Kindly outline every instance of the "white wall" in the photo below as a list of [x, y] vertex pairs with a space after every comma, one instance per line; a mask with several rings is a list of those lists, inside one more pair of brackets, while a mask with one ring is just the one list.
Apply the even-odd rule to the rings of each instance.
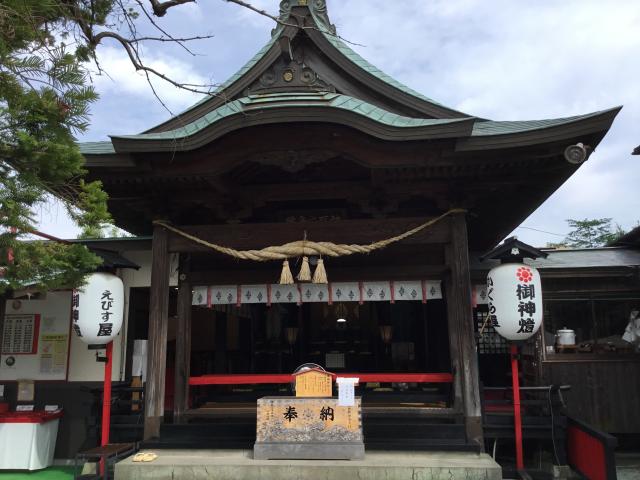
[[[38, 334], [37, 351], [33, 354], [5, 354], [0, 356], [0, 380], [4, 381], [21, 379], [40, 380], [65, 380], [67, 371], [67, 356], [70, 333], [70, 324], [71, 294], [67, 291], [60, 292], [49, 292], [45, 299], [33, 300], [6, 300], [5, 315], [24, 315], [35, 314], [40, 316], [40, 322]], [[59, 339], [61, 343], [48, 341], [53, 336]], [[7, 360], [16, 362], [12, 365], [8, 364]]]
[[[44, 300], [22, 300], [19, 312], [13, 311], [11, 299], [7, 302], [6, 313], [41, 313], [41, 323], [46, 318], [56, 318], [56, 325], [61, 325], [60, 330], [69, 337], [68, 375], [47, 375], [40, 373], [40, 359], [39, 355], [17, 355], [14, 367], [10, 368], [5, 364], [6, 355], [2, 355], [0, 369], [0, 380], [32, 379], [64, 380], [66, 376], [68, 381], [102, 381], [104, 377], [104, 363], [96, 362], [96, 350], [88, 350], [87, 345], [80, 341], [70, 329], [70, 311], [71, 291], [62, 291], [58, 292], [48, 292]], [[139, 251], [119, 252], [124, 256], [141, 267], [139, 270], [129, 269], [121, 269], [118, 273], [124, 283], [125, 301], [123, 326], [121, 331], [114, 341], [112, 380], [116, 381], [124, 379], [124, 366], [126, 351], [130, 288], [150, 286], [151, 270], [151, 250]], [[178, 256], [173, 254], [170, 260], [170, 286], [176, 286], [178, 282]]]
[[[124, 281], [125, 289], [128, 287], [149, 287], [151, 282], [151, 250], [135, 251], [120, 252], [121, 255], [142, 267], [138, 270], [130, 269], [121, 269], [121, 277]], [[178, 286], [178, 268], [179, 262], [177, 253], [170, 256], [170, 277], [169, 282], [170, 286]]]

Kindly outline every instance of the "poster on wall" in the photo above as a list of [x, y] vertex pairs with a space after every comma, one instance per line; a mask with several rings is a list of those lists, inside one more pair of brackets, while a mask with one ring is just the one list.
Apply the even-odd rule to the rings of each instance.
[[11, 354], [15, 355], [28, 354], [35, 354], [37, 350], [37, 346], [40, 315], [36, 314], [6, 314], [4, 320], [2, 346], [1, 350], [3, 354]]
[[6, 309], [0, 347], [0, 381], [27, 379], [34, 380], [66, 380], [69, 349], [71, 298], [70, 292], [48, 292], [45, 298], [33, 300], [15, 300], [6, 303]]
[[66, 369], [68, 337], [66, 334], [59, 334], [55, 335], [47, 334], [42, 336], [39, 350], [40, 370], [40, 374], [58, 374], [65, 373]]

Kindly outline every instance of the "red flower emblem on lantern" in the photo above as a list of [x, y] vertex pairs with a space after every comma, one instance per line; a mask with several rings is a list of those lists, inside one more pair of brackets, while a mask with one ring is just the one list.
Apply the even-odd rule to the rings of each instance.
[[533, 276], [532, 272], [529, 268], [525, 267], [519, 267], [516, 273], [517, 278], [522, 282], [527, 283], [533, 280]]

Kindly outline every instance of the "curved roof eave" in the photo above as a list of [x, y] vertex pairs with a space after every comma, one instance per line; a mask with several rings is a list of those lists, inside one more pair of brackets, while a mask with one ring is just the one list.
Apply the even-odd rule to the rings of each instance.
[[[606, 133], [622, 106], [578, 116], [544, 120], [518, 121], [478, 121], [474, 118], [445, 120], [419, 119], [399, 116], [354, 98], [336, 94], [297, 94], [295, 102], [287, 102], [287, 95], [275, 94], [243, 98], [227, 104], [211, 112], [201, 119], [186, 126], [171, 131], [129, 136], [113, 136], [112, 141], [80, 143], [80, 150], [87, 157], [121, 158], [124, 152], [150, 151], [156, 148], [163, 150], [191, 150], [237, 129], [255, 125], [311, 121], [316, 122], [331, 122], [351, 126], [379, 138], [389, 140], [421, 140], [433, 138], [457, 138], [456, 151], [492, 150], [546, 143], [597, 133]], [[333, 105], [323, 105], [317, 98], [328, 98], [332, 101]], [[204, 128], [211, 131], [199, 134]], [[208, 129], [217, 123], [218, 128]]]
[[226, 104], [185, 126], [169, 131], [127, 136], [111, 136], [115, 151], [119, 153], [154, 151], [187, 151], [199, 148], [233, 131], [252, 126], [281, 123], [318, 122], [339, 124], [355, 128], [379, 139], [394, 141], [402, 141], [465, 137], [471, 134], [475, 118], [437, 119], [419, 119], [397, 115], [358, 99], [344, 95], [325, 93], [307, 93], [305, 94], [274, 94], [245, 97]]
[[480, 121], [475, 123], [471, 137], [459, 139], [456, 144], [456, 151], [490, 150], [526, 146], [544, 143], [548, 143], [599, 133], [605, 134], [609, 129], [622, 106], [577, 116], [542, 120], [518, 121]]

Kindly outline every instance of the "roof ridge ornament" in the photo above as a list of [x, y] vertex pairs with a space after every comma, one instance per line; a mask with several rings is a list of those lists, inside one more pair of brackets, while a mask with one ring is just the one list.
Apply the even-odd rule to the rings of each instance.
[[[323, 28], [333, 35], [336, 35], [336, 27], [331, 22], [329, 18], [326, 0], [282, 0], [280, 3], [279, 17], [278, 18], [279, 22], [286, 23], [290, 17], [292, 8], [295, 7], [307, 7], [314, 21], [318, 27]], [[276, 28], [272, 32], [272, 36], [279, 32], [280, 28]]]

